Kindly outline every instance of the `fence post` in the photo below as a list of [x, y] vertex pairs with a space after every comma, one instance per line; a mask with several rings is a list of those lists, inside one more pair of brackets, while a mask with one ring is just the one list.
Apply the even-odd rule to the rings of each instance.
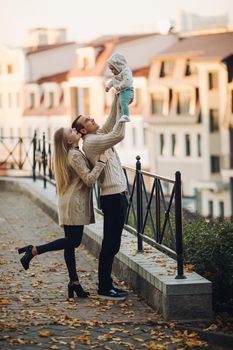
[[48, 163], [49, 177], [51, 181], [53, 175], [52, 170], [52, 159], [51, 148], [51, 144], [49, 141], [48, 152]]
[[46, 155], [45, 140], [45, 133], [43, 133], [43, 141], [42, 152], [43, 172], [44, 188], [46, 188], [46, 168], [47, 162]]
[[143, 212], [142, 201], [142, 192], [141, 173], [140, 175], [141, 167], [140, 156], [137, 156], [136, 159], [137, 160], [136, 165], [136, 198], [137, 218], [137, 240], [138, 252], [142, 252], [143, 250], [143, 243], [142, 238], [140, 235], [142, 231]]
[[38, 145], [37, 154], [39, 154], [38, 166], [39, 174], [40, 176], [41, 174], [41, 167], [42, 159], [41, 144], [41, 139], [38, 139]]
[[22, 137], [19, 137], [19, 168], [21, 171], [23, 167], [22, 158], [22, 145], [23, 141]]
[[37, 135], [36, 131], [35, 131], [33, 139], [33, 162], [32, 166], [33, 180], [35, 183], [36, 179], [36, 149], [37, 143], [36, 141]]
[[156, 241], [159, 243], [161, 243], [161, 224], [160, 219], [161, 215], [160, 206], [160, 195], [159, 184], [159, 180], [157, 179], [155, 179], [155, 191], [156, 197], [155, 195], [156, 209]]
[[175, 208], [176, 238], [176, 245], [177, 265], [177, 274], [176, 279], [181, 279], [185, 278], [183, 271], [183, 249], [182, 228], [182, 208], [181, 187], [181, 174], [178, 170], [175, 174]]

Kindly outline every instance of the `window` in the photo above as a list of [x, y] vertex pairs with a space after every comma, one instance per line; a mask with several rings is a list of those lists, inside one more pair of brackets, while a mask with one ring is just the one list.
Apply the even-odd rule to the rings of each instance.
[[221, 201], [219, 203], [219, 217], [220, 219], [224, 219], [224, 203], [225, 202]]
[[201, 157], [202, 153], [201, 146], [201, 136], [199, 133], [197, 136], [197, 153], [198, 157]]
[[191, 71], [190, 62], [188, 59], [186, 62], [185, 72], [185, 76], [190, 76], [191, 75]]
[[30, 102], [29, 103], [29, 108], [32, 109], [35, 107], [35, 93], [30, 93], [29, 98]]
[[199, 125], [200, 124], [202, 123], [202, 113], [200, 108], [200, 112], [199, 110], [197, 121]]
[[164, 135], [162, 134], [160, 134], [160, 155], [164, 155]]
[[132, 145], [135, 146], [136, 146], [136, 128], [134, 127], [132, 127]]
[[187, 134], [185, 136], [185, 152], [186, 156], [190, 156], [191, 154], [190, 136], [191, 135]]
[[174, 61], [168, 60], [167, 61], [163, 61], [161, 62], [160, 75], [161, 79], [162, 77], [171, 76], [173, 74], [174, 66]]
[[210, 109], [209, 114], [209, 128], [210, 132], [214, 132], [219, 130], [218, 115], [218, 110], [216, 109]]
[[83, 102], [84, 114], [89, 115], [90, 113], [90, 97], [89, 88], [83, 88]]
[[211, 173], [219, 173], [220, 171], [220, 157], [218, 156], [211, 156]]
[[12, 106], [12, 97], [11, 93], [8, 93], [8, 105], [10, 109]]
[[135, 101], [134, 105], [135, 107], [139, 107], [142, 103], [142, 92], [140, 88], [136, 88], [135, 91]]
[[172, 156], [175, 156], [176, 146], [176, 135], [174, 134], [171, 135], [172, 147]]
[[162, 94], [157, 93], [155, 94], [151, 94], [151, 113], [154, 114], [163, 114], [164, 97], [164, 95]]
[[199, 88], [195, 88], [195, 101], [198, 106], [200, 100], [199, 97]]
[[172, 89], [169, 89], [169, 111], [171, 109], [172, 105], [173, 93]]
[[208, 209], [209, 215], [209, 217], [212, 218], [213, 216], [213, 202], [214, 201], [210, 200], [208, 202], [208, 207], [209, 211]]
[[50, 109], [54, 107], [54, 101], [55, 103], [54, 98], [54, 92], [49, 92], [49, 104], [48, 108]]
[[12, 64], [8, 64], [7, 67], [7, 72], [8, 74], [12, 74], [13, 72], [13, 65]]
[[209, 86], [209, 90], [217, 89], [218, 87], [218, 73], [216, 72], [209, 72], [208, 74]]
[[185, 72], [185, 76], [188, 76], [192, 75], [197, 74], [197, 70], [196, 66], [191, 63], [190, 60], [187, 60], [186, 63]]
[[191, 95], [189, 91], [181, 91], [177, 93], [177, 114], [189, 114], [191, 98]]

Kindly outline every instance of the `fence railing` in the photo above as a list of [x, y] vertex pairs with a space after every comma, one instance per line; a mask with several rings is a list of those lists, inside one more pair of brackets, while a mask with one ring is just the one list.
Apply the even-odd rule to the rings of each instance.
[[[140, 156], [137, 156], [135, 169], [131, 167], [123, 167], [127, 182], [128, 197], [129, 203], [125, 224], [125, 228], [132, 233], [137, 236], [137, 252], [143, 252], [143, 243], [144, 241], [164, 252], [177, 260], [177, 273], [176, 278], [185, 278], [183, 266], [182, 213], [181, 173], [176, 171], [174, 180], [144, 171], [141, 168]], [[14, 145], [12, 138], [0, 138], [0, 146], [4, 146], [5, 152], [5, 157], [1, 156], [0, 165], [0, 171], [5, 165], [5, 169], [25, 170], [27, 175], [32, 177], [34, 181], [42, 178], [45, 189], [48, 181], [55, 186], [55, 182], [52, 169], [52, 146], [51, 142], [46, 140], [45, 134], [39, 139], [35, 133], [33, 138], [17, 138]], [[100, 191], [97, 185], [94, 188], [94, 194], [96, 201], [97, 210], [101, 213], [100, 197]]]
[[31, 170], [32, 166], [32, 158], [31, 156], [33, 148], [33, 138], [25, 137], [24, 138], [20, 137], [0, 137], [0, 171], [6, 171], [10, 169], [13, 170]]

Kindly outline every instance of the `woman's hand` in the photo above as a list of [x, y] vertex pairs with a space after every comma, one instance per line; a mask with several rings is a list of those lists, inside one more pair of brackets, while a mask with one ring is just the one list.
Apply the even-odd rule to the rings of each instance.
[[108, 159], [108, 157], [105, 152], [101, 154], [99, 158], [100, 161], [106, 163]]

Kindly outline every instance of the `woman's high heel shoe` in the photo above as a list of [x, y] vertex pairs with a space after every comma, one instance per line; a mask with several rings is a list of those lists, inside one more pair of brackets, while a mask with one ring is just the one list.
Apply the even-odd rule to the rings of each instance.
[[31, 259], [35, 256], [32, 253], [33, 246], [31, 245], [29, 245], [18, 249], [18, 253], [20, 254], [25, 252], [24, 256], [20, 259], [22, 265], [25, 270], [26, 270], [30, 267], [29, 266]]
[[71, 282], [68, 285], [68, 298], [74, 298], [74, 292], [76, 293], [77, 297], [81, 298], [85, 298], [89, 296], [91, 294], [88, 292], [84, 291], [81, 285], [80, 284], [76, 284]]

